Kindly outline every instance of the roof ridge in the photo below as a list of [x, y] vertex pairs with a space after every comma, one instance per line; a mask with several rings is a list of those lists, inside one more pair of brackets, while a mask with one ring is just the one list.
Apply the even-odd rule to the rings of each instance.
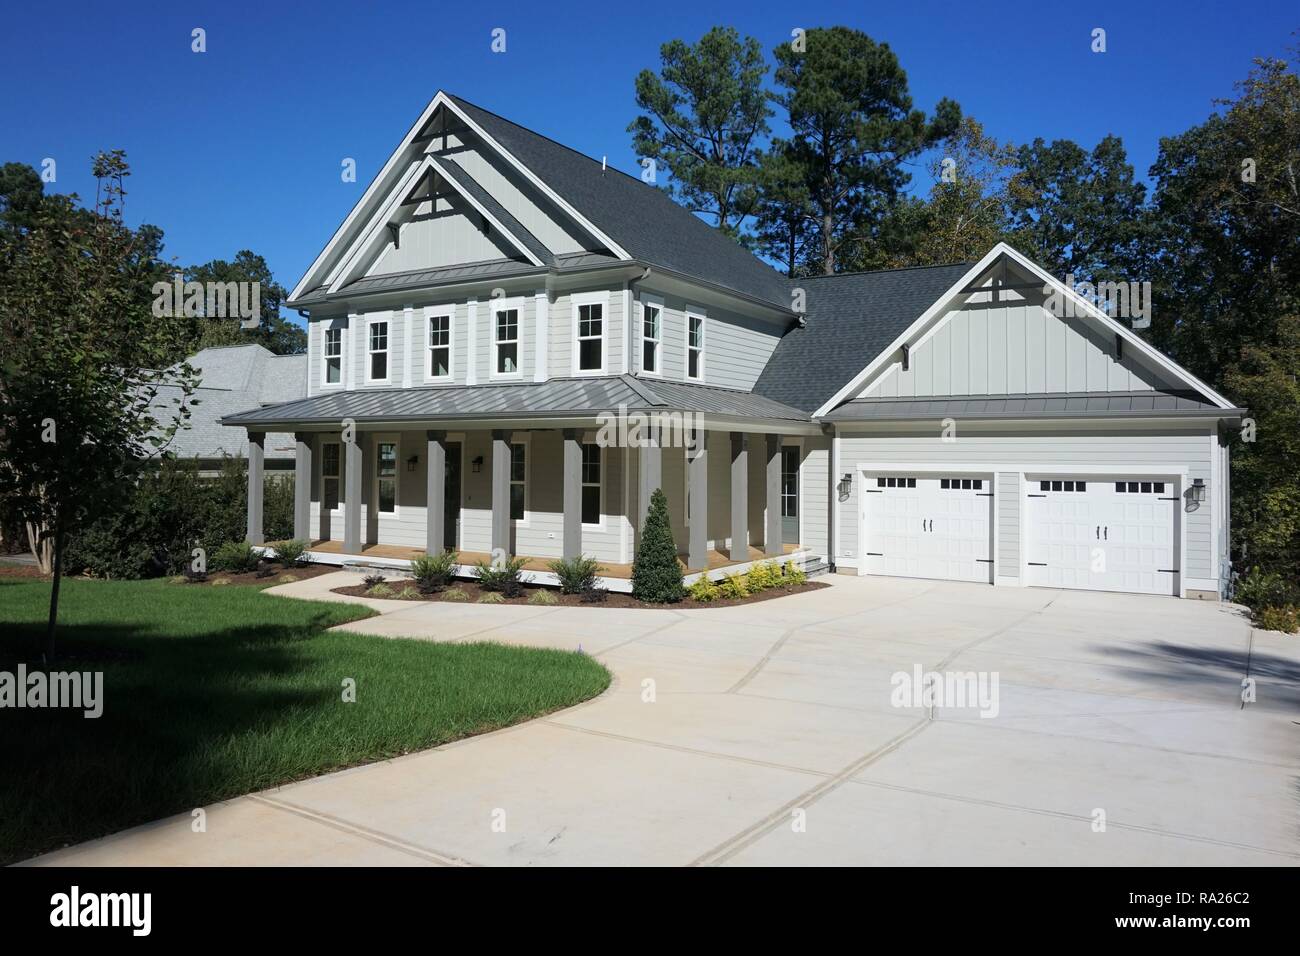
[[914, 271], [927, 269], [950, 268], [962, 266], [971, 266], [975, 264], [971, 262], [956, 262], [952, 263], [945, 263], [909, 266], [872, 270], [861, 270], [849, 272], [839, 272], [829, 275], [816, 275], [794, 278], [785, 275], [786, 280], [792, 282], [806, 281], [810, 279], [829, 279], [852, 276], [875, 275], [897, 272]]
[[667, 403], [654, 392], [651, 385], [642, 381], [636, 376], [630, 373], [623, 373], [618, 377], [633, 391], [646, 402], [656, 406], [661, 406]]

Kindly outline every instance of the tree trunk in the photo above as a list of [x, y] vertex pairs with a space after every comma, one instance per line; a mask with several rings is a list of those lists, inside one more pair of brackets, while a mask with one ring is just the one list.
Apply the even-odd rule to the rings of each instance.
[[24, 523], [28, 539], [29, 549], [35, 558], [42, 573], [47, 574], [51, 573], [53, 556], [52, 552], [53, 544], [51, 539], [42, 535], [48, 529], [43, 525], [28, 521]]
[[43, 658], [47, 666], [53, 663], [55, 650], [55, 637], [63, 551], [63, 532], [61, 520], [56, 519], [53, 541], [52, 584], [45, 647]]
[[832, 232], [834, 225], [834, 214], [828, 213], [823, 216], [822, 228], [823, 242], [823, 274], [828, 276], [835, 274], [835, 253]]

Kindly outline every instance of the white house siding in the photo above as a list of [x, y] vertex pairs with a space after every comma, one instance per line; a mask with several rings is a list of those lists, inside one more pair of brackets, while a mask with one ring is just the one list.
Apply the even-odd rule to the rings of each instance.
[[458, 195], [453, 201], [439, 200], [437, 216], [429, 216], [429, 203], [417, 207], [416, 218], [401, 225], [398, 246], [390, 240], [365, 272], [365, 276], [376, 276], [506, 258], [518, 258], [521, 254], [516, 246], [492, 227], [486, 233], [478, 227], [478, 211]]
[[[605, 311], [605, 375], [619, 374], [624, 368], [623, 359], [626, 337], [624, 291], [621, 285], [607, 288], [599, 286], [569, 291], [556, 296], [555, 301], [549, 305], [548, 342], [547, 351], [549, 378], [572, 377], [574, 373], [574, 299], [593, 293], [603, 293], [608, 295]], [[535, 302], [529, 305], [535, 313]], [[530, 358], [529, 370], [530, 378], [532, 367]]]
[[[661, 376], [675, 380], [686, 381], [686, 312], [705, 315], [705, 384], [750, 391], [780, 339], [783, 328], [777, 324], [711, 305], [706, 307], [678, 295], [662, 293], [651, 286], [643, 286], [639, 289], [641, 300], [662, 303], [661, 328]], [[635, 325], [633, 335], [631, 368], [640, 373], [643, 347], [640, 303], [634, 305]]]
[[830, 439], [823, 436], [809, 436], [802, 439], [802, 448], [800, 474], [800, 496], [802, 539], [801, 544], [815, 554], [822, 556], [828, 555], [828, 504], [831, 492], [829, 485], [829, 463]]
[[[942, 442], [938, 424], [886, 430], [882, 425], [870, 430], [841, 427], [840, 471], [854, 474], [854, 488], [847, 501], [840, 502], [837, 561], [843, 567], [856, 568], [861, 558], [858, 532], [860, 465], [912, 464], [936, 469], [986, 470], [994, 475], [998, 535], [995, 548], [997, 578], [1004, 583], [1020, 581], [1021, 475], [1046, 466], [1072, 467], [1082, 476], [1107, 474], [1125, 467], [1186, 469], [1188, 483], [1200, 477], [1213, 487], [1221, 483], [1212, 480], [1211, 429], [1205, 424], [1134, 425], [1056, 426], [1039, 422], [1019, 427], [983, 427], [972, 424], [958, 430], [956, 442]], [[1217, 562], [1213, 559], [1212, 530], [1221, 519], [1222, 499], [1211, 493], [1197, 511], [1179, 515], [1186, 526], [1186, 551], [1182, 563], [1183, 586], [1189, 590], [1217, 590]]]
[[1037, 300], [1031, 301], [1007, 292], [999, 302], [989, 302], [987, 293], [950, 312], [930, 336], [912, 345], [908, 372], [897, 361], [861, 393], [862, 397], [906, 397], [1124, 391], [1145, 391], [1169, 386], [1167, 375], [1137, 363], [1131, 345], [1121, 361], [1115, 359], [1115, 336], [1104, 331], [1091, 319], [1056, 317]]

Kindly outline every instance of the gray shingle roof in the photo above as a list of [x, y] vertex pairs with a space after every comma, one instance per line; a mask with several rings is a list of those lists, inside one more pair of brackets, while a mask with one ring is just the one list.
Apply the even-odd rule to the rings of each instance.
[[601, 163], [453, 95], [452, 99], [468, 117], [634, 258], [691, 277], [698, 278], [788, 309], [790, 300], [785, 278], [732, 240], [673, 201], [665, 191], [612, 168], [603, 170]]
[[572, 416], [590, 417], [602, 412], [615, 412], [622, 406], [629, 410], [665, 409], [756, 419], [808, 421], [806, 413], [755, 394], [703, 385], [653, 381], [622, 375], [609, 377], [552, 379], [546, 382], [332, 392], [272, 407], [264, 407], [227, 415], [223, 421], [227, 426], [280, 427], [338, 422], [347, 417], [359, 422], [431, 421]]
[[1232, 415], [1241, 414], [1242, 410], [1223, 410], [1193, 392], [1147, 391], [1148, 392], [1073, 393], [948, 397], [856, 399], [845, 403], [823, 417], [829, 421], [875, 421], [955, 418], [962, 419], [994, 418], [1001, 419], [1030, 418], [1035, 419], [1077, 417], [1138, 417], [1146, 415], [1189, 415], [1209, 413]]
[[815, 277], [785, 281], [806, 290], [806, 326], [793, 328], [784, 335], [756, 383], [755, 392], [812, 413], [875, 358], [969, 269], [969, 264], [950, 265]]

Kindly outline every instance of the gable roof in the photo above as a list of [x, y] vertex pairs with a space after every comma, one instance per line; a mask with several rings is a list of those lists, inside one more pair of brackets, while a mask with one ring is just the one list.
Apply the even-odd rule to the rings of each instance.
[[497, 143], [527, 167], [634, 258], [688, 277], [705, 280], [733, 291], [756, 297], [788, 311], [791, 302], [785, 278], [735, 242], [672, 200], [665, 191], [612, 168], [602, 168], [602, 163], [449, 93], [448, 98]]
[[846, 273], [785, 281], [806, 290], [805, 326], [792, 329], [784, 335], [754, 386], [754, 392], [812, 413], [824, 403], [938, 299], [969, 269], [968, 263], [859, 273]]

